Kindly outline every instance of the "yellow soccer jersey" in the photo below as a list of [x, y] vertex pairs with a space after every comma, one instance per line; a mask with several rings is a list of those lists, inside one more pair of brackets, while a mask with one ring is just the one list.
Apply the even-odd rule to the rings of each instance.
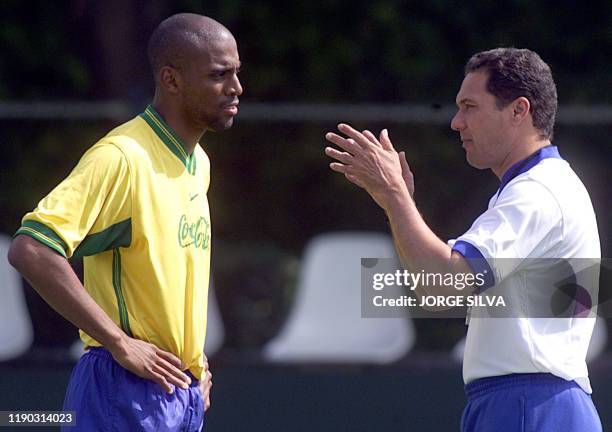
[[[31, 236], [66, 257], [84, 256], [85, 288], [112, 319], [129, 335], [151, 343], [178, 356], [197, 378], [202, 376], [211, 244], [210, 217], [206, 193], [210, 182], [210, 164], [207, 156], [199, 144], [189, 156], [180, 138], [150, 105], [144, 113], [113, 130], [87, 151], [69, 176], [41, 201], [33, 212], [26, 214], [17, 233]], [[86, 346], [100, 346], [98, 342], [81, 331], [81, 338]]]

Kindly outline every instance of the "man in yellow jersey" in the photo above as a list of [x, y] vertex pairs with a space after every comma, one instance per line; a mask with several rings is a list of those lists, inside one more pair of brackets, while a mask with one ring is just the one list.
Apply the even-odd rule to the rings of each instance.
[[[192, 14], [176, 14], [161, 23], [150, 38], [148, 53], [155, 79], [156, 89], [153, 103], [140, 115], [108, 133], [86, 152], [69, 176], [24, 217], [9, 252], [9, 260], [52, 307], [78, 327], [87, 351], [73, 370], [63, 408], [75, 412], [77, 427], [69, 430], [182, 431], [202, 430], [212, 382], [204, 352], [211, 237], [207, 192], [209, 184], [209, 159], [198, 142], [206, 131], [221, 131], [232, 126], [242, 88], [238, 78], [240, 63], [235, 37], [222, 25], [208, 17]], [[83, 255], [85, 270], [84, 287], [79, 281], [65, 258]]]

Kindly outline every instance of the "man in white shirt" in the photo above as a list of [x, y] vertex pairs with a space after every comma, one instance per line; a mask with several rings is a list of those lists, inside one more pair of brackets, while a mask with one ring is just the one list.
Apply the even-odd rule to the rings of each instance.
[[[478, 169], [491, 169], [500, 180], [500, 186], [486, 210], [463, 236], [446, 244], [431, 231], [419, 213], [413, 199], [414, 183], [404, 152], [396, 153], [385, 128], [377, 137], [368, 130], [360, 132], [345, 124], [337, 127], [346, 137], [330, 132], [325, 138], [342, 149], [327, 147], [325, 153], [334, 159], [330, 169], [345, 175], [348, 180], [365, 189], [387, 213], [400, 257], [406, 265], [419, 268], [435, 267], [436, 271], [459, 273], [479, 273], [488, 275], [484, 289], [494, 286], [497, 291], [519, 299], [526, 305], [523, 315], [510, 318], [489, 318], [475, 310], [470, 318], [464, 360], [464, 377], [468, 402], [462, 420], [462, 431], [601, 431], [601, 423], [590, 396], [591, 391], [585, 359], [594, 324], [594, 318], [559, 317], [536, 314], [544, 302], [551, 303], [537, 282], [543, 274], [555, 272], [552, 263], [579, 258], [600, 259], [600, 247], [594, 211], [588, 194], [580, 180], [551, 144], [557, 104], [556, 88], [549, 66], [535, 53], [526, 49], [500, 48], [475, 54], [467, 63], [463, 82], [456, 98], [458, 110], [450, 126], [459, 132], [468, 163]], [[436, 294], [449, 295], [448, 289], [439, 288]]]

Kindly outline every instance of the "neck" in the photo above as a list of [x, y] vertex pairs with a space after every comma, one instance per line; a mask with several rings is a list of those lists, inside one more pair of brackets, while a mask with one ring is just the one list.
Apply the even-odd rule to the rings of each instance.
[[502, 161], [499, 166], [490, 168], [500, 181], [509, 168], [518, 162], [525, 159], [542, 148], [551, 144], [550, 140], [539, 138], [537, 135], [517, 142], [511, 149]]
[[193, 151], [203, 135], [205, 131], [193, 127], [178, 108], [169, 102], [165, 101], [156, 94], [155, 98], [151, 104], [156, 111], [161, 115], [164, 120], [176, 133], [181, 139], [187, 150], [188, 154], [192, 154]]

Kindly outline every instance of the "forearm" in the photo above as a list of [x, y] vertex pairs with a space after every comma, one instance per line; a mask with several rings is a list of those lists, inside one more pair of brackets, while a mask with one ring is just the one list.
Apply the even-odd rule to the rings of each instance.
[[[461, 255], [454, 253], [448, 245], [436, 236], [423, 219], [407, 191], [392, 196], [387, 202], [385, 209], [389, 221], [399, 257], [404, 266], [415, 272], [425, 271], [427, 273], [471, 273], [472, 271], [467, 262]], [[416, 290], [421, 294], [451, 295], [458, 294], [455, 290], [444, 287], [437, 287], [427, 286]]]
[[125, 334], [93, 299], [85, 289], [74, 272], [66, 259], [39, 242], [27, 236], [19, 235], [14, 240], [9, 253], [9, 261], [29, 282], [46, 302], [65, 318], [110, 350], [119, 348]]
[[418, 262], [432, 262], [445, 263], [450, 266], [451, 248], [435, 235], [422, 218], [413, 200], [407, 192], [402, 191], [395, 194], [385, 209], [402, 262], [406, 265]]

